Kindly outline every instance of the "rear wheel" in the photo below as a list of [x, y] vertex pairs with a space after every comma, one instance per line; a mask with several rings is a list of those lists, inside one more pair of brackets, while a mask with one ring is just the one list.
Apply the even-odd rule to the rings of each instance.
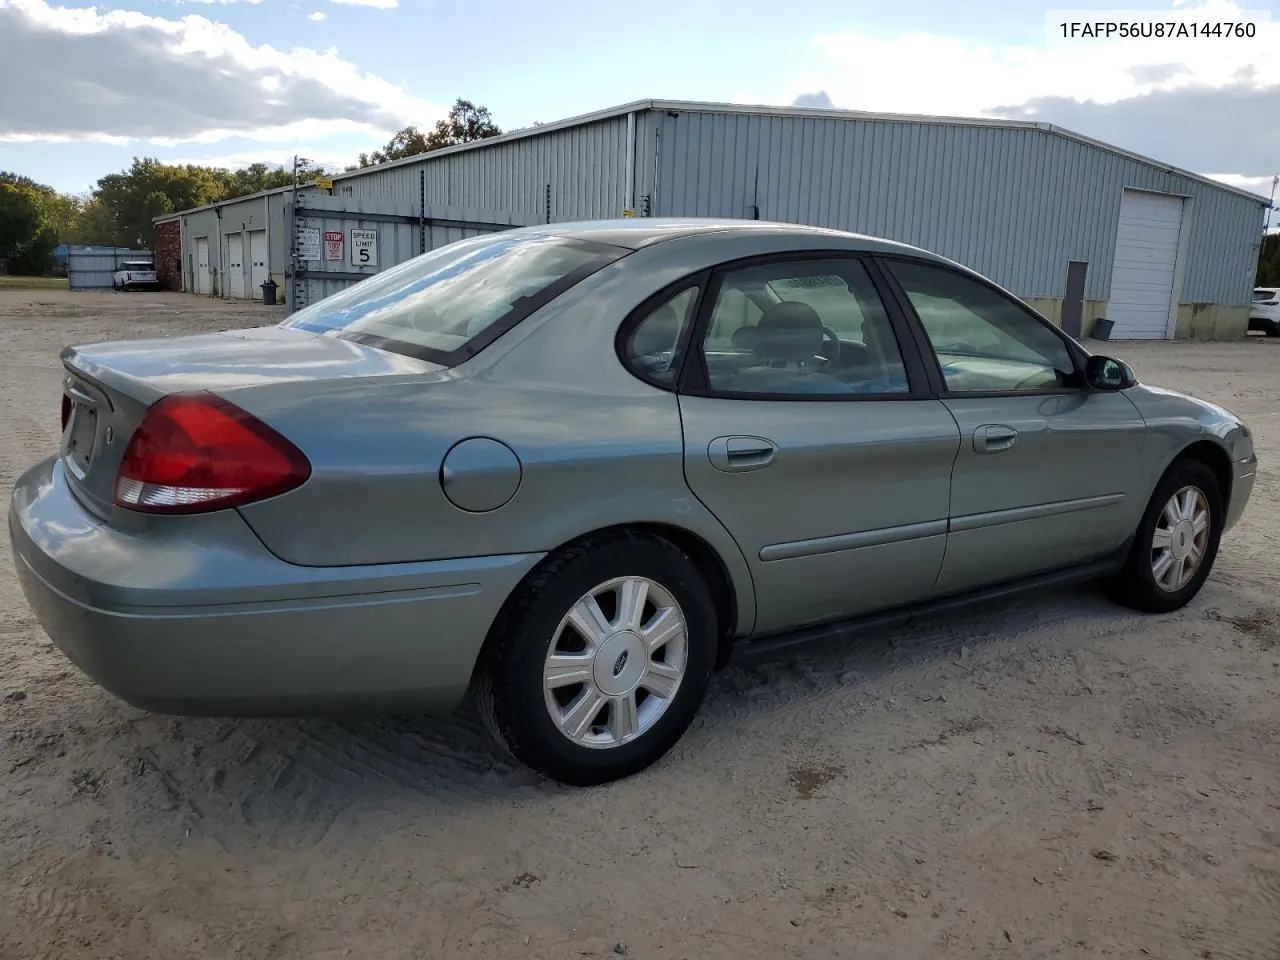
[[1199, 461], [1185, 460], [1175, 463], [1158, 484], [1140, 524], [1125, 567], [1107, 586], [1113, 600], [1146, 612], [1168, 612], [1182, 607], [1198, 593], [1209, 574], [1216, 557], [1224, 519], [1224, 510], [1220, 485], [1213, 471]]
[[693, 561], [669, 542], [647, 534], [623, 533], [583, 542], [552, 557], [514, 599], [498, 625], [479, 678], [477, 700], [481, 715], [496, 739], [523, 763], [568, 785], [592, 785], [630, 776], [657, 761], [680, 739], [700, 707], [713, 669], [718, 638], [716, 613], [706, 584]]

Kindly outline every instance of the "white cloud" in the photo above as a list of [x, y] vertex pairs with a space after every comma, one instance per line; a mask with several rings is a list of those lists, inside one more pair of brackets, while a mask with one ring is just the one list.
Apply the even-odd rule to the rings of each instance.
[[309, 20], [317, 22], [323, 21], [327, 18], [327, 14], [322, 11], [313, 11], [308, 16]]
[[1210, 173], [1205, 175], [1220, 182], [1264, 196], [1270, 196], [1272, 177], [1253, 177], [1236, 174], [1224, 174]]
[[[262, 163], [272, 168], [291, 168], [295, 149], [267, 148], [215, 154], [193, 153], [164, 158], [164, 162], [179, 165], [189, 164], [233, 170], [242, 169], [256, 163]], [[343, 171], [346, 165], [352, 164], [360, 151], [341, 155], [328, 155], [322, 150], [312, 147], [301, 147], [296, 152], [310, 160], [313, 166], [317, 165], [331, 173]]]
[[89, 140], [144, 139], [160, 144], [184, 142], [210, 143], [232, 136], [275, 142], [301, 137], [316, 139], [338, 132], [354, 132], [376, 138], [410, 123], [430, 124], [446, 111], [341, 57], [336, 49], [277, 48], [267, 44], [256, 45], [228, 26], [194, 14], [172, 20], [131, 11], [54, 7], [44, 0], [0, 0], [0, 89], [24, 89], [24, 96], [6, 105], [0, 120], [0, 140]]
[[[1275, 156], [1278, 145], [1259, 118], [1273, 116], [1280, 103], [1280, 24], [1270, 22], [1267, 14], [1228, 0], [1185, 1], [1162, 11], [1145, 11], [1144, 17], [1165, 22], [1255, 22], [1255, 37], [1230, 37], [1097, 39], [1061, 36], [1060, 22], [1135, 21], [1126, 11], [1047, 11], [1042, 42], [1001, 48], [981, 41], [920, 31], [886, 37], [855, 29], [817, 35], [812, 42], [814, 59], [792, 77], [790, 85], [765, 97], [749, 92], [737, 102], [810, 103], [825, 95], [836, 108], [954, 116], [994, 116], [1045, 120], [1194, 169], [1235, 170], [1252, 176], [1269, 170], [1263, 155]], [[1177, 122], [1182, 108], [1214, 120], [1216, 136], [1206, 135], [1194, 122]]]
[[[1060, 39], [1056, 24], [1065, 20], [1095, 21], [1124, 19], [1113, 11], [1047, 12], [1044, 43], [1000, 48], [987, 43], [919, 31], [885, 38], [855, 29], [818, 35], [812, 42], [816, 61], [772, 102], [788, 102], [811, 91], [824, 90], [838, 106], [856, 109], [948, 115], [977, 115], [997, 105], [1050, 96], [1062, 96], [1109, 104], [1155, 90], [1200, 85], [1222, 86], [1239, 80], [1241, 68], [1250, 64], [1257, 69], [1250, 79], [1257, 84], [1280, 84], [1280, 57], [1276, 57], [1277, 24], [1259, 20], [1255, 38], [1145, 39]], [[1158, 15], [1162, 21], [1238, 21], [1246, 18], [1243, 8], [1230, 0], [1212, 0], [1194, 7], [1186, 4]]]
[[332, 3], [343, 5], [361, 6], [382, 9], [390, 9], [398, 7], [398, 0], [331, 0]]

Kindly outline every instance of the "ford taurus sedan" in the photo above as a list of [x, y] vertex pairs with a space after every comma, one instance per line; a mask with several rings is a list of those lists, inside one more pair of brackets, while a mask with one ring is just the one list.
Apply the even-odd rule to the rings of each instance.
[[16, 480], [8, 521], [23, 589], [48, 634], [72, 661], [111, 692], [145, 709], [192, 714], [264, 714], [343, 710], [449, 712], [471, 691], [494, 736], [521, 761], [568, 784], [593, 784], [636, 773], [663, 755], [691, 724], [713, 673], [735, 651], [766, 651], [1049, 584], [1097, 578], [1119, 602], [1158, 614], [1187, 604], [1209, 576], [1222, 533], [1238, 520], [1253, 487], [1256, 460], [1248, 428], [1222, 408], [1138, 381], [1125, 363], [1090, 353], [1007, 292], [963, 266], [911, 246], [834, 231], [759, 222], [634, 220], [518, 228], [445, 245], [299, 311], [278, 326], [187, 337], [97, 344], [65, 349], [61, 450]]

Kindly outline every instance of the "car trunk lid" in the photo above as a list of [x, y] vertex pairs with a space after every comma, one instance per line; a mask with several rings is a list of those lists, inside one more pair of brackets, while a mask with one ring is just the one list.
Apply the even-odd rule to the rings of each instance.
[[151, 404], [168, 394], [195, 391], [219, 392], [241, 387], [338, 379], [419, 376], [442, 370], [439, 365], [323, 335], [279, 327], [261, 328], [179, 337], [113, 342], [66, 348], [61, 357], [65, 371], [63, 385], [66, 414], [60, 452], [71, 483], [89, 507], [104, 517], [110, 515], [120, 463], [129, 440]]

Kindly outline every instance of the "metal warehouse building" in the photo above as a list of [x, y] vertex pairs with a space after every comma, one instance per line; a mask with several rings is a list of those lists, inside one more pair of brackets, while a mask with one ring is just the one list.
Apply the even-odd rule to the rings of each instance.
[[264, 280], [274, 278], [294, 309], [451, 239], [516, 225], [625, 216], [710, 216], [798, 222], [892, 238], [939, 252], [986, 274], [1074, 333], [1087, 335], [1098, 317], [1113, 321], [1113, 339], [1244, 336], [1266, 199], [1044, 123], [896, 115], [649, 100], [331, 177], [332, 188], [281, 189], [157, 219], [156, 265], [172, 288], [227, 297], [259, 297]]

